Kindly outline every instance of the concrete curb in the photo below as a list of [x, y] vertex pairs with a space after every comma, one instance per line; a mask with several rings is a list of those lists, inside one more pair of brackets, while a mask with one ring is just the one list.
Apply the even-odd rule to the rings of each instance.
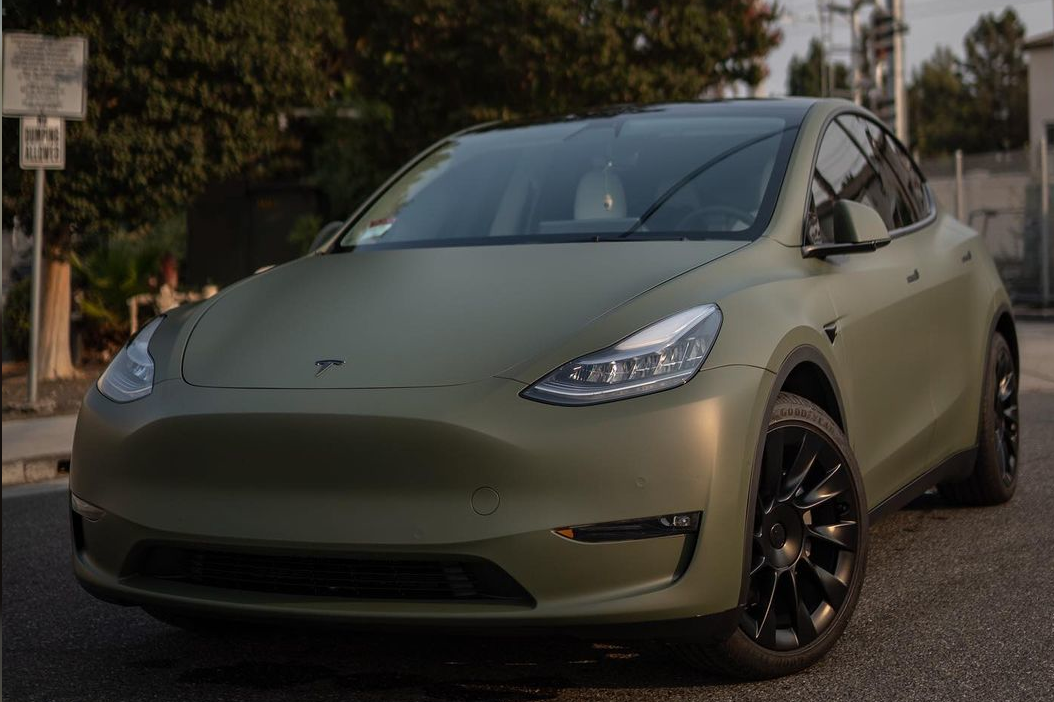
[[53, 455], [15, 459], [3, 462], [2, 467], [2, 486], [8, 486], [49, 481], [68, 474], [69, 470], [70, 456], [66, 454]]
[[1049, 307], [1045, 308], [1039, 307], [1014, 307], [1013, 312], [1015, 320], [1020, 321], [1054, 322], [1054, 308]]

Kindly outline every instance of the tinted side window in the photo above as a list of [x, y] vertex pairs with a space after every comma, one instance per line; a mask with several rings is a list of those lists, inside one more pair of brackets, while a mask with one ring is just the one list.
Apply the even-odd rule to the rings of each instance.
[[888, 212], [881, 211], [887, 227], [891, 230], [907, 226], [916, 220], [916, 215], [912, 206], [899, 182], [888, 153], [891, 146], [884, 131], [877, 125], [860, 117], [851, 115], [844, 115], [837, 118], [839, 122], [863, 150], [874, 167], [879, 173], [890, 200]]
[[863, 117], [852, 115], [845, 115], [838, 118], [866, 152], [887, 183], [887, 188], [897, 196], [893, 212], [893, 228], [908, 226], [928, 215], [928, 201], [925, 194], [922, 179], [910, 158], [899, 143], [877, 124]]
[[929, 201], [924, 188], [922, 176], [914, 162], [900, 143], [887, 135], [886, 140], [890, 146], [889, 153], [895, 171], [901, 179], [908, 196], [919, 219], [924, 219], [929, 213]]
[[819, 152], [811, 188], [812, 201], [809, 212], [810, 221], [806, 234], [811, 243], [835, 242], [833, 228], [833, 211], [835, 203], [841, 199], [848, 199], [868, 205], [877, 211], [891, 229], [894, 201], [879, 174], [843, 128], [836, 122], [832, 122], [824, 135]]

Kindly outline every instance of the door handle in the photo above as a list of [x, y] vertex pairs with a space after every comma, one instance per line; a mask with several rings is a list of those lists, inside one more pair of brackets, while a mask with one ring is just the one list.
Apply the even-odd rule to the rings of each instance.
[[912, 273], [908, 275], [906, 279], [909, 284], [918, 281], [920, 276], [918, 269], [915, 269]]
[[970, 262], [972, 259], [972, 251], [968, 250], [967, 251], [962, 257], [961, 260], [964, 263]]

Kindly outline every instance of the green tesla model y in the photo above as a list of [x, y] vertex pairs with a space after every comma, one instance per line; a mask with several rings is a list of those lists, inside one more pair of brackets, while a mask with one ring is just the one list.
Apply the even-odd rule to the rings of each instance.
[[87, 395], [78, 419], [71, 473], [73, 568], [84, 587], [103, 600], [140, 606], [162, 620], [187, 625], [220, 618], [336, 622], [363, 629], [569, 631], [596, 637], [636, 636], [666, 641], [690, 662], [740, 677], [770, 677], [799, 670], [823, 657], [845, 629], [860, 593], [868, 550], [868, 525], [931, 487], [962, 504], [996, 504], [1010, 499], [1017, 481], [1017, 343], [1006, 292], [978, 234], [939, 208], [907, 150], [870, 114], [845, 101], [789, 99], [621, 107], [547, 120], [482, 125], [441, 140], [404, 167], [304, 257], [259, 273], [204, 301], [151, 320], [121, 351]]

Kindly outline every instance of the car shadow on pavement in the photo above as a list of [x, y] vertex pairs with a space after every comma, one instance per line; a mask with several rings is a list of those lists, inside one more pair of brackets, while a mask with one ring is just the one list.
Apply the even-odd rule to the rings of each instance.
[[[692, 687], [725, 684], [729, 681], [690, 671], [666, 648], [654, 643], [596, 643], [570, 638], [526, 638], [447, 636], [345, 634], [334, 630], [241, 630], [203, 635], [166, 627], [150, 644], [151, 653], [178, 651], [181, 655], [169, 657], [126, 657], [126, 665], [138, 672], [182, 686], [229, 688], [260, 693], [304, 686], [368, 695], [372, 699], [406, 699], [408, 693], [435, 699], [531, 701], [557, 698], [564, 690], [656, 687]], [[228, 660], [219, 665], [200, 665], [204, 661]]]

